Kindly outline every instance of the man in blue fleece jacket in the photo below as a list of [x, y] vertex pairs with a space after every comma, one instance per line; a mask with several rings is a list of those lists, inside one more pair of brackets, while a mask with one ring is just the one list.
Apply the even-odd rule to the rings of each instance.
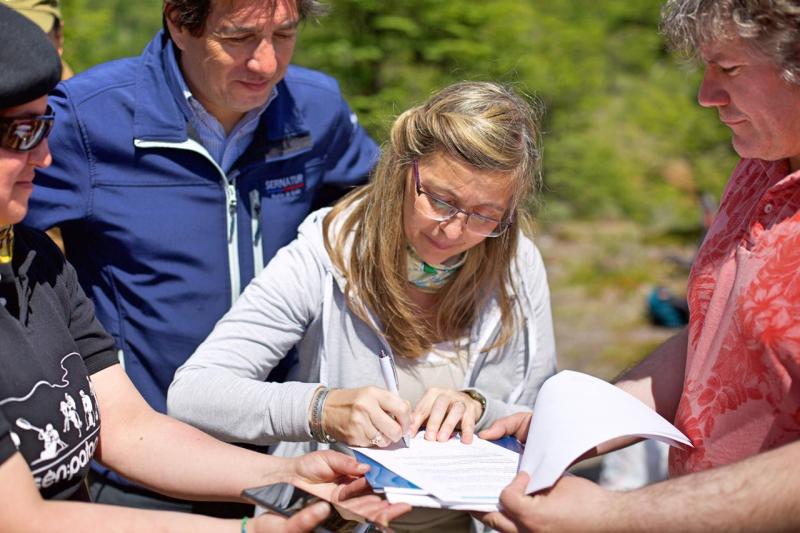
[[[165, 0], [164, 30], [156, 35], [141, 56], [105, 63], [59, 85], [48, 100], [59, 119], [50, 136], [51, 147], [59, 156], [49, 168], [39, 172], [26, 223], [42, 229], [61, 228], [66, 254], [77, 270], [83, 288], [96, 305], [97, 316], [116, 341], [118, 355], [132, 381], [154, 409], [165, 413], [166, 393], [174, 372], [205, 338], [252, 278], [256, 277], [276, 251], [295, 237], [297, 227], [308, 213], [365, 180], [377, 155], [377, 148], [341, 96], [337, 82], [324, 74], [289, 65], [301, 21], [324, 14], [325, 6], [309, 0]], [[92, 492], [102, 501], [149, 507], [189, 509], [189, 505], [159, 498], [96, 466]]]

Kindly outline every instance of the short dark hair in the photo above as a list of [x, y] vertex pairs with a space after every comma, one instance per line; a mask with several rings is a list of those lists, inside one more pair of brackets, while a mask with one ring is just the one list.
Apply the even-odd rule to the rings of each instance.
[[[180, 26], [187, 29], [192, 36], [199, 37], [203, 33], [207, 19], [210, 13], [213, 0], [164, 0], [164, 6], [163, 10], [165, 33], [166, 31], [166, 17], [168, 16]], [[317, 0], [296, 0], [297, 10], [301, 20], [314, 19], [324, 16], [329, 12], [329, 6]], [[274, 10], [277, 0], [263, 0], [270, 2]], [[233, 1], [231, 0], [215, 0], [219, 1]]]
[[786, 81], [800, 85], [800, 58], [797, 53], [800, 48], [800, 0], [668, 0], [662, 8], [661, 19], [661, 31], [671, 49], [683, 53], [690, 58], [698, 59], [699, 48], [706, 43], [729, 39], [737, 35], [774, 62]]

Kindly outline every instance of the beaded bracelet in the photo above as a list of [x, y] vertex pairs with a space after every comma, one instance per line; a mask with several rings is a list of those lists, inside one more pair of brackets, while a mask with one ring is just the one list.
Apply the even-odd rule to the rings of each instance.
[[310, 421], [310, 428], [312, 437], [319, 442], [323, 442], [320, 438], [320, 434], [322, 433], [321, 426], [321, 403], [323, 399], [323, 395], [326, 395], [329, 389], [325, 387], [321, 387], [317, 389], [312, 400], [312, 405]]
[[241, 533], [247, 533], [247, 527], [248, 517], [246, 516], [244, 516], [242, 520], [241, 527]]
[[324, 406], [331, 389], [322, 386], [316, 393], [312, 401], [312, 405], [310, 426], [312, 437], [318, 442], [331, 444], [337, 441], [325, 433], [322, 423], [322, 418]]
[[329, 393], [336, 389], [329, 389], [324, 395], [321, 401], [319, 412], [320, 414], [320, 420], [319, 424], [320, 432], [323, 438], [325, 443], [329, 444], [333, 444], [338, 441], [332, 437], [324, 431], [322, 418], [324, 415], [324, 409]]

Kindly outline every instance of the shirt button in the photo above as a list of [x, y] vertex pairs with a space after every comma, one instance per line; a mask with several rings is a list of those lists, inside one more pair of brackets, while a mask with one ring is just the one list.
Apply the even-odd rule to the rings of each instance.
[[0, 298], [0, 306], [1, 306], [5, 307], [7, 302], [8, 301], [4, 298]]
[[764, 206], [764, 212], [768, 214], [769, 213], [773, 210], [773, 206], [772, 204], [768, 204]]

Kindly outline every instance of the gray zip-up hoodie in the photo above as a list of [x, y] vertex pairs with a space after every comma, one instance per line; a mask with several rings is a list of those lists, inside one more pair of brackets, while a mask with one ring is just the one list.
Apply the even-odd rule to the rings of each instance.
[[[314, 212], [300, 225], [298, 239], [281, 249], [261, 274], [253, 280], [229, 312], [217, 324], [213, 332], [177, 372], [168, 392], [168, 413], [223, 440], [265, 445], [283, 441], [306, 442], [302, 445], [281, 446], [277, 454], [295, 456], [318, 448], [312, 441], [307, 415], [314, 391], [322, 384], [337, 388], [355, 388], [373, 385], [384, 387], [378, 356], [379, 350], [391, 350], [386, 341], [351, 311], [343, 291], [345, 282], [324, 248], [322, 222], [330, 207]], [[518, 292], [522, 327], [500, 348], [482, 351], [496, 340], [500, 327], [500, 311], [495, 298], [486, 303], [470, 331], [469, 360], [463, 387], [478, 390], [487, 398], [486, 411], [475, 427], [482, 430], [500, 417], [531, 409], [541, 384], [557, 370], [548, 285], [540, 253], [529, 239], [521, 238], [511, 274]], [[285, 383], [265, 382], [270, 372], [295, 344], [300, 358]]]

